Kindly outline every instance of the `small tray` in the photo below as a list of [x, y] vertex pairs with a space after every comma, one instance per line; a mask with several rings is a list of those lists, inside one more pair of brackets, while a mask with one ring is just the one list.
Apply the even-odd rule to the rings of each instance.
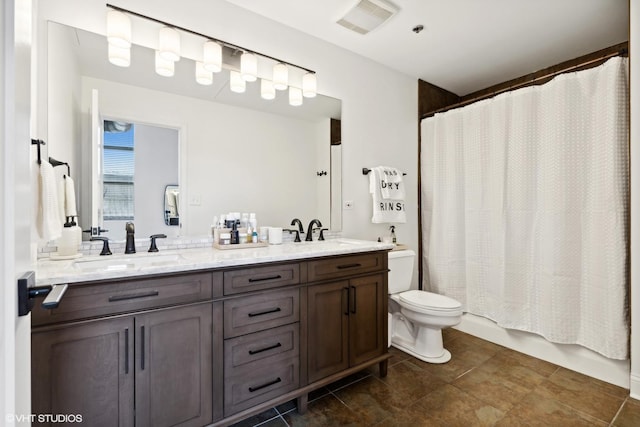
[[217, 243], [213, 243], [213, 247], [217, 249], [224, 250], [242, 249], [257, 248], [264, 247], [268, 246], [268, 243], [264, 242], [259, 242], [257, 243], [232, 244], [226, 245], [221, 245]]

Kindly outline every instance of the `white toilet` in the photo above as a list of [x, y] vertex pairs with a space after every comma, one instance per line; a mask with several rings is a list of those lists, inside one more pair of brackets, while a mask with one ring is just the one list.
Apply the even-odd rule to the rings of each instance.
[[417, 290], [410, 290], [415, 254], [413, 250], [396, 250], [388, 252], [388, 264], [389, 272], [388, 279], [389, 305], [389, 344], [426, 362], [433, 363], [447, 363], [451, 358], [451, 354], [443, 346], [441, 329], [456, 325], [461, 322], [462, 310], [460, 302], [445, 296], [429, 292]]

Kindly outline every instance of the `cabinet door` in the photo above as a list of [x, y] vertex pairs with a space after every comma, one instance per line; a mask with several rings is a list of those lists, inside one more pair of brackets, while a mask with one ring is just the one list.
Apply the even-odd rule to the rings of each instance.
[[147, 314], [136, 316], [136, 426], [200, 426], [212, 423], [212, 304], [198, 305], [154, 311]]
[[308, 378], [310, 383], [330, 375], [341, 371], [349, 367], [349, 350], [348, 346], [349, 322], [349, 310], [348, 303], [349, 281], [341, 281], [315, 286], [309, 286], [308, 291], [308, 351]]
[[[133, 355], [134, 321], [132, 316], [120, 318], [96, 321], [42, 332], [32, 332], [32, 414], [72, 414], [82, 416], [82, 425], [99, 426], [134, 426], [133, 398], [134, 394], [134, 366]], [[49, 425], [35, 422], [34, 425]]]
[[367, 361], [386, 352], [387, 344], [387, 300], [388, 296], [383, 282], [384, 278], [382, 274], [378, 274], [350, 280], [349, 317], [349, 342], [350, 365], [353, 366]]

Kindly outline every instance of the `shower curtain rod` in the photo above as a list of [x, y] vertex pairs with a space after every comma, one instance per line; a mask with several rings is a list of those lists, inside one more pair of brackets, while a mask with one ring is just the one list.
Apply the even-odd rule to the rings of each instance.
[[434, 115], [435, 114], [458, 108], [486, 99], [491, 98], [500, 94], [524, 87], [535, 85], [537, 82], [550, 79], [558, 75], [565, 73], [600, 62], [602, 62], [617, 56], [624, 56], [628, 54], [628, 49], [623, 48], [618, 51], [603, 55], [599, 57], [566, 67], [562, 69], [544, 74], [529, 80], [514, 84], [505, 88], [481, 95], [435, 110], [424, 115], [422, 118], [426, 118]]

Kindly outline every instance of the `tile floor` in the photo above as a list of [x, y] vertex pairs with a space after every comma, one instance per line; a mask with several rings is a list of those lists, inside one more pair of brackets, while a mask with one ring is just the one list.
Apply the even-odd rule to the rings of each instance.
[[297, 414], [294, 400], [234, 425], [234, 427], [257, 426], [269, 427], [278, 426], [429, 426], [463, 427], [474, 426], [603, 426], [640, 427], [640, 401], [629, 398], [627, 390], [522, 354], [452, 329], [443, 332], [445, 345], [453, 355], [451, 362], [441, 365], [428, 364], [390, 347], [392, 357], [389, 362], [388, 376], [379, 378], [377, 366], [309, 394], [309, 410], [303, 415]]

